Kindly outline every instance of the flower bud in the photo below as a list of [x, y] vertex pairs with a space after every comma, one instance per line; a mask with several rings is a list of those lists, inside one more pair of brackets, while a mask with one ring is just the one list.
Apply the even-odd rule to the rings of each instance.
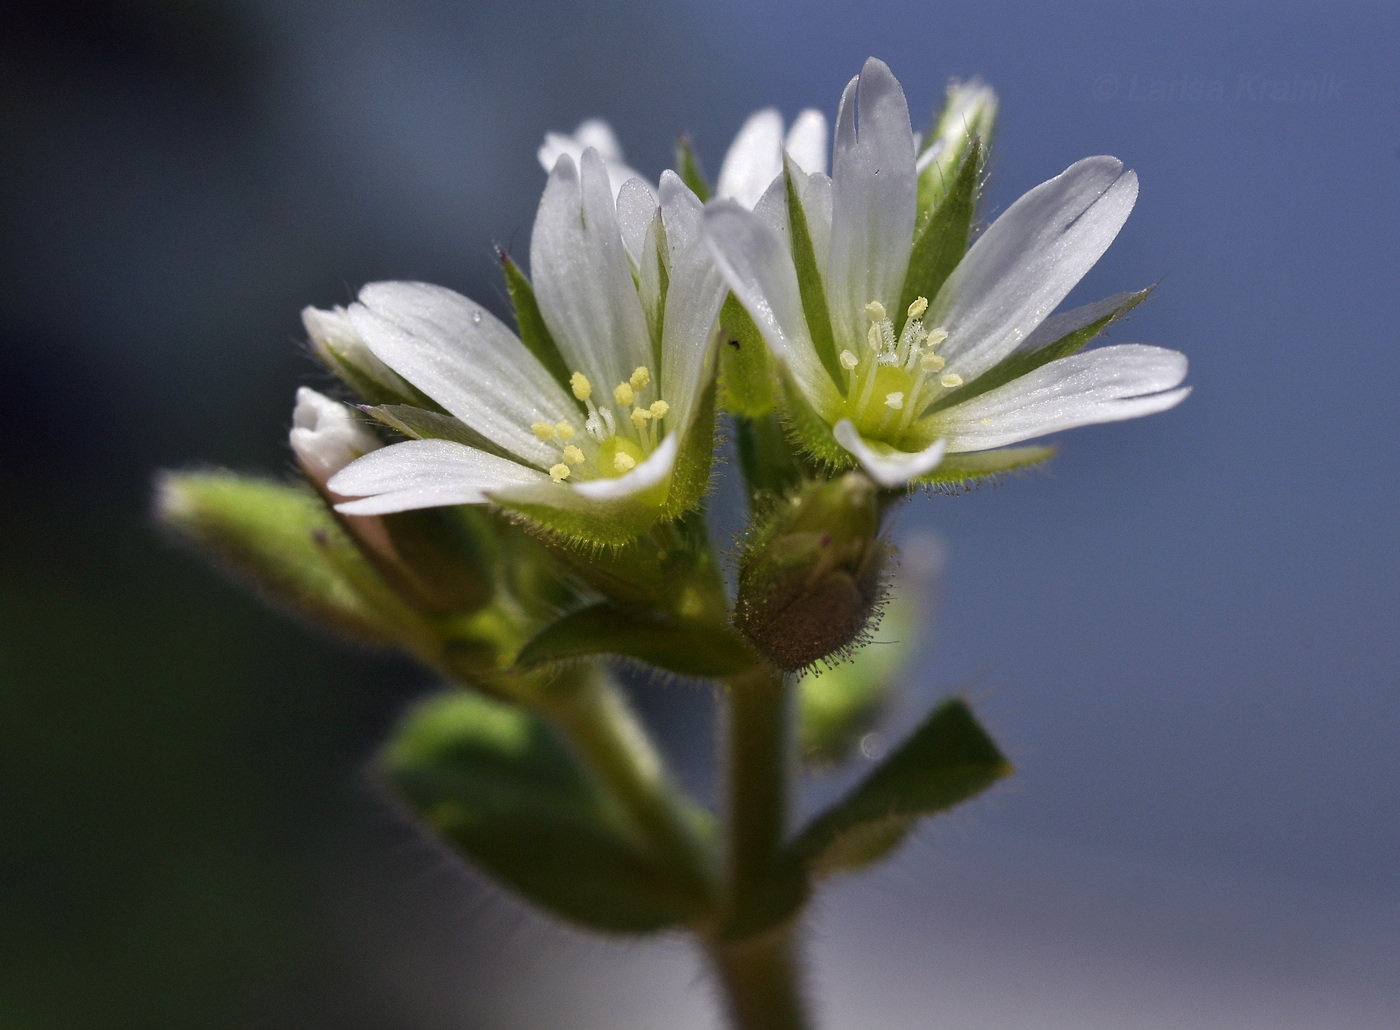
[[351, 323], [345, 308], [341, 307], [325, 310], [307, 306], [300, 314], [313, 351], [322, 363], [365, 401], [377, 404], [406, 402], [426, 406], [421, 394], [373, 354]]
[[310, 481], [324, 492], [328, 480], [352, 461], [382, 446], [381, 441], [363, 425], [363, 420], [348, 407], [306, 387], [300, 387], [297, 392], [289, 441], [302, 469]]
[[968, 152], [974, 139], [980, 140], [984, 156], [993, 130], [998, 109], [998, 99], [994, 89], [975, 78], [965, 83], [954, 82], [949, 85], [944, 106], [917, 159], [919, 208], [922, 217], [926, 217], [942, 200], [959, 166]]
[[859, 640], [875, 616], [883, 593], [883, 570], [888, 547], [879, 536], [880, 517], [877, 488], [865, 475], [854, 471], [832, 481], [815, 482], [785, 501], [755, 535], [741, 562], [735, 624], [776, 666], [788, 670], [806, 669], [819, 660], [848, 650]]
[[[386, 581], [414, 608], [432, 614], [475, 611], [490, 600], [493, 581], [474, 535], [456, 511], [429, 509], [380, 516], [339, 516], [344, 525]], [[298, 391], [289, 440], [304, 473], [330, 503], [344, 499], [327, 488], [327, 481], [348, 464], [383, 445], [350, 408], [303, 386]]]

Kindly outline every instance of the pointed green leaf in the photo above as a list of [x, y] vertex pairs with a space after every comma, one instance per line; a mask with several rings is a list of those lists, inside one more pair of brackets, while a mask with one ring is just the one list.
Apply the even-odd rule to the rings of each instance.
[[[1150, 288], [1130, 293], [1120, 294], [1049, 319], [1018, 348], [996, 365], [961, 388], [947, 394], [929, 408], [927, 413], [937, 412], [1006, 384], [1052, 361], [1079, 351], [1147, 298], [1153, 292]], [[1046, 342], [1037, 343], [1037, 338], [1044, 338]], [[1048, 335], [1043, 331], [1048, 328], [1053, 331]]]
[[739, 636], [727, 626], [691, 624], [602, 602], [565, 615], [535, 636], [522, 649], [517, 659], [518, 666], [529, 667], [602, 655], [614, 655], [634, 659], [678, 675], [701, 678], [727, 678], [750, 668], [755, 659]]
[[817, 876], [860, 867], [887, 854], [905, 837], [918, 820], [946, 810], [978, 794], [1013, 770], [962, 699], [946, 700], [848, 796], [811, 822], [791, 846], [791, 851]]
[[567, 385], [571, 373], [556, 345], [539, 309], [530, 281], [513, 259], [502, 250], [498, 250], [509, 295], [513, 305], [518, 333], [522, 341], [561, 386]]
[[966, 252], [979, 191], [984, 152], [978, 141], [973, 141], [946, 193], [923, 229], [918, 234], [912, 249], [901, 299], [899, 318], [904, 318], [909, 306], [920, 296], [932, 301], [938, 296], [938, 292]]
[[701, 168], [690, 137], [686, 134], [679, 137], [676, 146], [676, 169], [682, 180], [696, 195], [702, 203], [708, 202], [712, 194], [711, 188]]
[[784, 170], [790, 239], [802, 305], [810, 336], [817, 354], [828, 374], [839, 389], [844, 389], [847, 377], [839, 362], [824, 286], [805, 212], [793, 174], [793, 168], [789, 160], [785, 160]]
[[406, 803], [464, 857], [548, 912], [595, 930], [630, 933], [654, 931], [681, 924], [694, 917], [702, 903], [676, 882], [627, 831], [618, 807], [589, 780], [576, 759], [539, 717], [524, 709], [460, 692], [433, 698], [411, 712], [385, 750], [381, 766], [388, 781]]

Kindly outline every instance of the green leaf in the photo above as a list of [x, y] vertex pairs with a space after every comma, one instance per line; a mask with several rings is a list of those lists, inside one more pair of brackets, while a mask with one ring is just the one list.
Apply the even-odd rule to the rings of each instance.
[[843, 389], [847, 377], [840, 365], [822, 279], [807, 221], [790, 160], [785, 160], [784, 169], [790, 238], [802, 305], [810, 336], [817, 354], [833, 382]]
[[694, 917], [703, 903], [681, 885], [627, 832], [619, 808], [591, 780], [545, 722], [527, 710], [459, 691], [428, 700], [410, 713], [384, 751], [380, 764], [388, 781], [407, 804], [463, 856], [535, 904], [560, 917], [595, 930], [626, 933], [650, 932], [683, 924]]
[[679, 137], [676, 146], [676, 169], [683, 182], [691, 189], [703, 204], [711, 198], [711, 188], [702, 170], [694, 150], [691, 138], [687, 134]]
[[222, 472], [164, 473], [157, 482], [157, 516], [165, 523], [273, 603], [295, 615], [358, 640], [380, 644], [398, 643], [417, 620], [390, 591], [318, 495], [308, 488]]
[[740, 637], [728, 626], [687, 623], [648, 612], [629, 609], [602, 602], [565, 615], [535, 636], [520, 651], [516, 664], [528, 667], [607, 654], [631, 658], [682, 676], [702, 678], [727, 678], [750, 668], [755, 659]]
[[978, 480], [1028, 468], [1047, 460], [1055, 454], [1055, 448], [1048, 446], [1028, 446], [1024, 447], [1010, 447], [978, 452], [948, 454], [933, 471], [919, 478], [917, 482], [929, 484], [949, 484], [965, 486]]
[[525, 345], [562, 387], [566, 387], [571, 374], [541, 314], [530, 281], [513, 259], [502, 250], [497, 251], [501, 262], [509, 295], [513, 305], [519, 336]]
[[932, 302], [966, 252], [979, 191], [985, 153], [978, 141], [973, 141], [947, 192], [914, 242], [901, 298], [899, 318], [904, 318], [909, 306], [920, 296]]
[[1076, 353], [1147, 298], [1153, 290], [1149, 289], [1120, 294], [1050, 317], [1039, 327], [1014, 351], [1000, 362], [968, 384], [947, 394], [929, 408], [927, 414], [937, 412], [1006, 384], [1054, 360]]
[[791, 845], [791, 852], [817, 876], [861, 867], [885, 855], [902, 841], [918, 820], [949, 809], [979, 793], [1013, 770], [964, 701], [954, 699], [944, 702], [848, 796], [814, 820]]
[[759, 418], [773, 411], [776, 406], [775, 390], [777, 381], [773, 363], [760, 331], [735, 297], [730, 293], [724, 301], [720, 317], [720, 359], [719, 378], [721, 405], [727, 411], [752, 418]]

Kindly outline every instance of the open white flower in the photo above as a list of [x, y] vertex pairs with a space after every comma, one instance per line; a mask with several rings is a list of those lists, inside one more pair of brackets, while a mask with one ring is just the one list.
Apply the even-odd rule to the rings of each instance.
[[[350, 465], [330, 481], [330, 490], [355, 499], [337, 506], [346, 514], [374, 514], [441, 505], [495, 503], [565, 537], [596, 543], [622, 543], [658, 520], [677, 517], [696, 503], [707, 485], [710, 465], [714, 326], [726, 290], [699, 238], [701, 203], [673, 173], [662, 177], [659, 208], [652, 204], [635, 246], [639, 265], [629, 257], [603, 158], [590, 147], [578, 167], [566, 153], [557, 160], [543, 195], [531, 240], [534, 297], [549, 337], [549, 353], [538, 357], [517, 335], [477, 304], [447, 289], [422, 283], [376, 283], [365, 287], [347, 317], [374, 355], [461, 423], [458, 439], [417, 439], [386, 447]], [[634, 181], [624, 193], [646, 189]]]
[[[806, 173], [825, 173], [828, 142], [827, 118], [819, 111], [810, 108], [800, 113], [785, 134], [782, 116], [776, 108], [766, 108], [751, 115], [740, 129], [723, 160], [715, 187], [715, 196], [734, 200], [751, 210], [776, 177], [782, 173], [784, 152], [801, 168]], [[590, 119], [578, 125], [573, 134], [548, 133], [538, 152], [540, 163], [549, 172], [562, 154], [567, 154], [577, 161], [585, 149], [591, 147], [598, 151], [607, 166], [615, 196], [621, 194], [624, 183], [640, 176], [625, 164], [622, 150], [611, 127], [600, 119]]]
[[[1137, 177], [1113, 157], [1088, 157], [1020, 198], [980, 236], [931, 298], [914, 292], [923, 266], [911, 261], [918, 211], [915, 142], [902, 89], [884, 63], [871, 58], [843, 92], [836, 126], [832, 178], [791, 167], [752, 213], [733, 201], [715, 201], [706, 209], [705, 237], [731, 289], [754, 320], [789, 380], [793, 422], [809, 451], [836, 465], [860, 464], [880, 485], [893, 488], [929, 475], [947, 456], [985, 451], [1075, 426], [1130, 418], [1170, 408], [1185, 397], [1186, 358], [1177, 352], [1136, 344], [1069, 353], [1141, 297], [1124, 295], [1047, 320], [1050, 314], [1113, 241], [1135, 203]], [[970, 476], [1015, 466], [1049, 452], [1018, 449], [949, 463]], [[782, 191], [786, 204], [769, 203]]]

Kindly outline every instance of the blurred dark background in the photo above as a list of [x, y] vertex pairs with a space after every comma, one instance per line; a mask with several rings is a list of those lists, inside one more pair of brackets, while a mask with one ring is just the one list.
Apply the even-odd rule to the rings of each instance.
[[[1112, 152], [1141, 174], [1138, 211], [1072, 302], [1162, 280], [1155, 298], [1114, 338], [1172, 345], [1190, 354], [1195, 395], [1169, 415], [1070, 434], [1048, 474], [906, 508], [900, 533], [940, 535], [948, 560], [905, 716], [947, 691], [969, 691], [1021, 770], [1012, 784], [926, 833], [889, 868], [837, 890], [816, 915], [815, 986], [835, 1026], [1390, 1028], [1400, 1005], [1400, 684], [1397, 379], [1400, 368], [1400, 15], [1392, 4], [856, 3], [457, 4], [432, 2], [94, 0], [0, 6], [0, 385], [8, 418], [0, 459], [0, 1020], [4, 1028], [207, 1027], [715, 1027], [708, 987], [682, 944], [597, 944], [527, 913], [426, 846], [377, 799], [362, 770], [398, 710], [432, 684], [405, 663], [344, 649], [270, 613], [156, 532], [147, 513], [153, 471], [204, 463], [281, 473], [294, 386], [324, 381], [301, 347], [300, 307], [347, 302], [365, 280], [412, 277], [447, 284], [505, 313], [490, 243], [524, 254], [542, 177], [533, 155], [542, 135], [598, 114], [612, 121], [634, 166], [655, 177], [679, 129], [691, 130], [712, 174], [744, 115], [764, 104], [827, 110], [868, 53], [886, 58], [906, 87], [916, 123], [927, 122], [949, 76], [984, 75], [1004, 100], [989, 199], [992, 213], [1082, 155]], [[711, 713], [700, 693], [655, 685], [638, 693], [691, 778], [703, 786]]]

